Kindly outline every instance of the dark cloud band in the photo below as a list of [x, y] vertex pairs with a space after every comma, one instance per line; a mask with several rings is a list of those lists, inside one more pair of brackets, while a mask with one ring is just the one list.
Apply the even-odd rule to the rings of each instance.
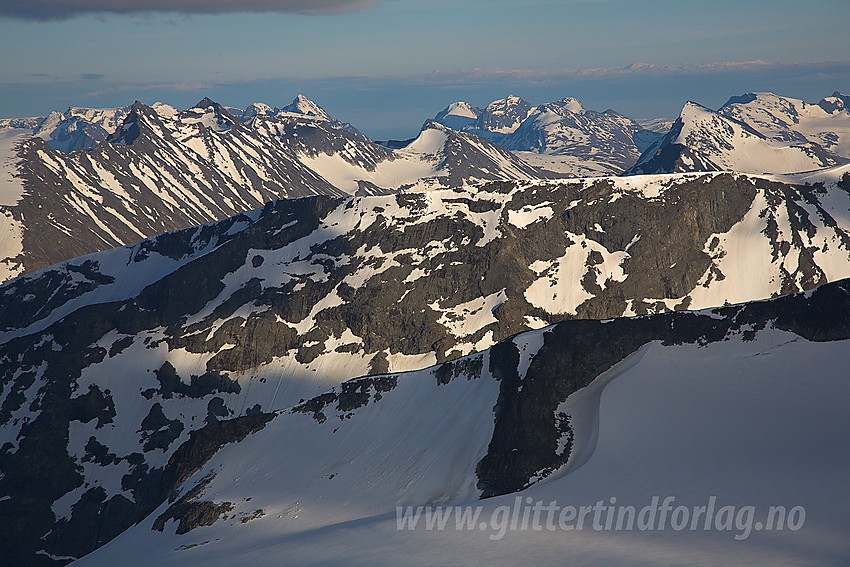
[[59, 20], [86, 14], [131, 14], [157, 12], [165, 12], [193, 14], [208, 14], [242, 12], [272, 12], [310, 14], [327, 14], [349, 12], [368, 8], [376, 4], [377, 0], [5, 0], [0, 5], [0, 17], [34, 20]]

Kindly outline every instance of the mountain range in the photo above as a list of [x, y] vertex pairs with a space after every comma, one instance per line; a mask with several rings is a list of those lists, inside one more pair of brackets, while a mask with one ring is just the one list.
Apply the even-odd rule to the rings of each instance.
[[[182, 113], [162, 103], [150, 107], [138, 102], [128, 108], [93, 111], [72, 108], [62, 117], [53, 114], [43, 119], [6, 120], [0, 123], [0, 281], [73, 257], [126, 244], [167, 231], [224, 218], [259, 207], [274, 198], [319, 195], [369, 194], [457, 186], [481, 180], [542, 178], [536, 170], [502, 148], [476, 136], [459, 133], [432, 122], [425, 125], [417, 139], [402, 150], [390, 150], [369, 140], [350, 125], [331, 119], [325, 111], [301, 95], [291, 104], [279, 110], [260, 104], [252, 105], [237, 117], [219, 104], [206, 99]], [[121, 126], [105, 135], [117, 122]]]
[[575, 176], [596, 175], [617, 175], [635, 163], [642, 151], [662, 137], [669, 125], [664, 121], [651, 121], [648, 128], [610, 109], [600, 113], [586, 108], [576, 98], [565, 98], [557, 101], [534, 106], [517, 96], [510, 95], [503, 99], [494, 101], [482, 110], [464, 102], [453, 103], [436, 115], [435, 120], [451, 128], [481, 136], [517, 153], [519, 157], [536, 166], [565, 175]]
[[[73, 107], [63, 114], [0, 121], [0, 261], [6, 270], [0, 289], [0, 519], [0, 560], [0, 565], [238, 565], [247, 561], [361, 565], [556, 563], [567, 557], [577, 565], [694, 564], [841, 564], [850, 527], [839, 498], [850, 464], [842, 434], [848, 428], [850, 312], [850, 180], [847, 98], [837, 93], [814, 106], [763, 92], [733, 98], [716, 112], [689, 102], [665, 134], [663, 119], [637, 122], [612, 111], [590, 112], [575, 98], [534, 106], [513, 95], [482, 108], [457, 102], [424, 124], [416, 139], [379, 145], [301, 95], [281, 109], [258, 102], [240, 110], [205, 99], [183, 112], [162, 103], [96, 110]], [[495, 515], [541, 501], [591, 507], [598, 502], [641, 506], [668, 495], [694, 507], [714, 499], [737, 507], [803, 509], [790, 530], [770, 531], [740, 520], [711, 530], [501, 529]], [[443, 530], [427, 527], [437, 509], [477, 506], [490, 522]], [[425, 527], [401, 527], [400, 510], [409, 523], [418, 508]]]
[[[792, 185], [728, 172], [571, 181], [500, 181], [474, 187], [388, 195], [284, 199], [216, 223], [180, 230], [20, 276], [0, 287], [0, 452], [1, 515], [19, 520], [4, 526], [5, 555], [27, 565], [49, 557], [81, 557], [148, 516], [222, 444], [238, 441], [285, 409], [300, 407], [321, 422], [327, 404], [353, 409], [400, 378], [387, 375], [442, 364], [451, 377], [477, 362], [458, 362], [514, 335], [568, 320], [658, 314], [775, 297], [850, 277], [850, 174]], [[463, 497], [511, 492], [564, 462], [538, 462], [515, 477], [479, 471], [476, 490]], [[362, 375], [385, 376], [352, 383], [345, 381]]]
[[0, 119], [0, 281], [78, 256], [169, 231], [219, 219], [259, 207], [270, 199], [318, 194], [370, 194], [452, 187], [481, 181], [611, 175], [627, 169], [626, 174], [727, 170], [760, 174], [802, 172], [849, 162], [850, 117], [842, 94], [836, 93], [815, 105], [765, 92], [734, 97], [716, 113], [689, 102], [673, 125], [664, 119], [635, 121], [610, 110], [601, 113], [586, 109], [577, 99], [567, 98], [534, 107], [515, 95], [493, 102], [483, 109], [462, 102], [454, 103], [425, 123], [416, 139], [393, 144], [372, 142], [351, 124], [340, 122], [301, 94], [283, 109], [256, 102], [241, 111], [206, 99], [182, 112], [162, 103], [107, 109], [73, 108], [41, 118]]
[[435, 120], [451, 128], [477, 134], [513, 151], [529, 164], [564, 175], [584, 176], [645, 174], [696, 171], [733, 171], [759, 174], [804, 172], [850, 162], [850, 113], [847, 96], [837, 92], [815, 104], [766, 92], [732, 96], [717, 112], [689, 100], [675, 121], [663, 119], [632, 120], [610, 109], [600, 113], [586, 109], [577, 99], [568, 98], [535, 106], [514, 95], [493, 102], [483, 109], [464, 102], [453, 103], [436, 115]]
[[850, 110], [846, 105], [849, 97], [837, 92], [815, 104], [808, 104], [800, 100], [782, 97], [769, 93], [752, 93], [732, 98], [716, 112], [689, 101], [668, 133], [644, 152], [627, 174], [666, 173], [681, 171], [722, 171], [729, 170], [760, 174], [801, 172], [850, 163]]

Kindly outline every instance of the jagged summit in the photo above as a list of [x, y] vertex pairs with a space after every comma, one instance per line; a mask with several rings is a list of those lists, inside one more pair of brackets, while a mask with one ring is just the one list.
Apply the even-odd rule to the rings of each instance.
[[782, 174], [808, 171], [840, 165], [850, 161], [850, 113], [843, 112], [843, 100], [836, 98], [813, 104], [767, 92], [755, 92], [731, 97], [717, 112], [691, 101], [685, 104], [672, 130], [660, 141], [647, 150], [627, 173], [662, 173], [678, 171], [726, 170], [754, 173], [775, 173]]
[[[324, 110], [301, 95], [288, 108], [269, 114], [269, 106], [258, 103], [248, 108], [258, 115], [245, 121], [208, 97], [180, 112], [164, 104], [151, 107], [139, 101], [126, 108], [99, 112], [86, 112], [67, 118], [58, 112], [45, 119], [14, 123], [31, 129], [11, 131], [16, 143], [1, 146], [0, 167], [10, 163], [16, 173], [8, 187], [0, 186], [0, 204], [14, 208], [0, 219], [0, 281], [75, 256], [134, 242], [143, 237], [223, 218], [258, 207], [273, 199], [314, 195], [370, 194], [449, 187], [488, 180], [541, 179], [541, 174], [502, 148], [473, 136], [429, 130], [435, 134], [409, 150], [395, 151], [376, 144], [349, 125], [330, 118]], [[30, 141], [36, 131], [50, 146]], [[73, 155], [63, 150], [91, 148]]]
[[298, 94], [290, 104], [282, 108], [281, 111], [304, 115], [310, 117], [329, 121], [333, 120], [329, 114], [324, 109], [314, 102], [303, 95], [304, 94]]
[[254, 117], [259, 116], [273, 115], [275, 111], [272, 107], [267, 104], [260, 102], [254, 102], [246, 107], [241, 116], [242, 120], [246, 121]]
[[223, 108], [220, 104], [214, 101], [207, 97], [205, 97], [195, 105], [191, 108], [200, 108], [204, 109], [211, 108]]
[[153, 110], [141, 102], [137, 100], [130, 106], [130, 111], [124, 119], [119, 129], [110, 134], [107, 138], [108, 142], [118, 145], [129, 146], [141, 135], [141, 125], [142, 117], [147, 110]]
[[568, 97], [534, 106], [518, 96], [511, 94], [504, 98], [491, 102], [483, 110], [463, 102], [454, 103], [436, 115], [435, 120], [449, 127], [481, 136], [518, 154], [520, 158], [544, 170], [557, 172], [562, 175], [615, 174], [635, 163], [641, 152], [663, 135], [636, 122], [610, 109], [603, 112], [590, 111], [576, 98]]
[[585, 110], [582, 104], [578, 99], [570, 97], [566, 97], [559, 100], [552, 104], [559, 107], [568, 112], [575, 113], [581, 113]]
[[475, 122], [473, 127], [477, 130], [491, 132], [499, 134], [506, 134], [515, 131], [528, 116], [534, 107], [530, 103], [519, 97], [511, 94], [506, 97], [492, 102], [484, 109]]

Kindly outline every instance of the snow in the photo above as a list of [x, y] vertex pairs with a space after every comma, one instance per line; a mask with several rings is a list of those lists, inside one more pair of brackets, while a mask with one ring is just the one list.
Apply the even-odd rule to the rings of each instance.
[[214, 110], [210, 109], [196, 108], [192, 108], [179, 118], [184, 124], [193, 125], [199, 125], [212, 131], [221, 133], [229, 130], [231, 125], [226, 122], [219, 122]]
[[553, 155], [531, 151], [514, 151], [513, 153], [520, 159], [532, 166], [538, 168], [566, 176], [575, 177], [592, 177], [620, 172], [605, 166], [598, 161], [585, 159], [572, 155]]
[[[522, 99], [514, 95], [509, 95], [505, 98], [491, 102], [486, 108], [484, 112], [497, 116], [502, 116], [516, 111], [516, 108]], [[512, 122], [497, 128], [490, 128], [489, 131], [502, 134], [508, 134], [514, 132], [530, 114], [534, 112], [537, 108], [533, 107], [524, 113], [517, 114]]]
[[9, 211], [0, 208], [0, 283], [17, 276], [23, 272], [23, 265], [19, 262], [18, 257], [23, 253], [23, 225], [19, 221], [15, 220]]
[[[585, 301], [593, 297], [581, 284], [585, 274], [594, 269], [598, 270], [594, 279], [598, 285], [604, 289], [607, 280], [624, 281], [627, 277], [622, 267], [622, 262], [630, 256], [625, 252], [610, 252], [602, 245], [581, 235], [568, 234], [574, 243], [566, 249], [564, 255], [551, 261], [537, 260], [528, 267], [540, 276], [526, 288], [524, 296], [531, 305], [541, 308], [552, 314], [576, 314], [576, 309]], [[599, 252], [603, 259], [602, 263], [592, 267], [587, 266], [588, 255], [594, 251]]]
[[177, 109], [167, 104], [161, 102], [157, 102], [152, 105], [152, 107], [156, 112], [159, 116], [165, 119], [174, 119], [178, 113]]
[[17, 146], [26, 139], [32, 137], [32, 130], [20, 128], [0, 128], [0, 206], [15, 206], [23, 196], [24, 190], [23, 184], [20, 179], [16, 177], [19, 158], [16, 152]]
[[[782, 270], [793, 275], [797, 269], [802, 253], [800, 245], [810, 249], [814, 259], [829, 281], [850, 277], [850, 253], [833, 227], [826, 224], [817, 208], [801, 199], [796, 204], [796, 211], [808, 215], [816, 231], [810, 236], [804, 232], [796, 233], [791, 227], [788, 206], [770, 207], [764, 190], [759, 190], [748, 213], [726, 233], [714, 235], [708, 238], [705, 252], [712, 258], [712, 267], [704, 274], [691, 294], [691, 309], [723, 304], [724, 299], [741, 302], [771, 297], [782, 293]], [[822, 207], [846, 232], [850, 219], [850, 195], [840, 190], [834, 190], [820, 198]], [[774, 260], [772, 247], [765, 229], [767, 216], [772, 216], [776, 223], [777, 233], [776, 238], [777, 244], [788, 243], [788, 252]], [[713, 250], [710, 246], [716, 236], [717, 245]], [[716, 270], [723, 274], [723, 278], [716, 277]], [[802, 288], [803, 282], [796, 282]]]
[[645, 129], [662, 134], [666, 134], [672, 126], [675, 120], [671, 118], [652, 118], [650, 119], [634, 119], [638, 124]]
[[[217, 474], [205, 491], [205, 498], [229, 500], [238, 506], [234, 513], [253, 512], [260, 501], [265, 516], [247, 523], [236, 522], [232, 525], [256, 528], [266, 537], [287, 540], [298, 534], [330, 524], [343, 525], [395, 506], [423, 502], [444, 503], [470, 500], [476, 493], [475, 465], [486, 452], [493, 427], [492, 410], [498, 396], [498, 384], [485, 370], [481, 377], [473, 380], [459, 379], [440, 386], [429, 369], [400, 377], [396, 388], [382, 394], [382, 399], [354, 411], [355, 419], [340, 420], [333, 409], [327, 407], [328, 421], [319, 425], [307, 414], [282, 414], [262, 431], [239, 444], [225, 447], [207, 466]], [[131, 538], [136, 534], [140, 544], [149, 533], [175, 542], [174, 536], [150, 531], [150, 524], [161, 510], [126, 534]], [[152, 549], [144, 542], [135, 557], [126, 557], [131, 563]], [[110, 554], [105, 548], [87, 557], [83, 563], [97, 561], [100, 553]], [[317, 454], [330, 455], [328, 459], [309, 458]], [[212, 526], [228, 530], [231, 525]]]
[[497, 323], [498, 321], [493, 314], [494, 310], [508, 299], [504, 288], [499, 291], [452, 307], [443, 307], [437, 302], [428, 306], [442, 314], [439, 321], [453, 335], [457, 337], [464, 337], [472, 334], [492, 323]]
[[299, 94], [291, 103], [282, 109], [282, 113], [289, 113], [297, 115], [301, 115], [325, 121], [330, 121], [331, 117], [322, 108], [302, 94]]
[[[41, 409], [31, 409], [31, 404], [23, 403], [18, 409], [10, 412], [3, 428], [0, 428], [0, 446], [8, 446], [10, 451], [16, 451], [20, 443], [19, 433], [27, 424], [32, 422], [41, 413]], [[43, 374], [47, 364], [42, 364], [36, 371], [36, 377], [28, 388], [19, 394], [25, 396], [24, 400], [36, 400], [38, 393], [44, 386]], [[15, 383], [14, 378], [0, 389], [0, 403], [5, 405], [7, 401], [14, 401], [16, 392], [14, 388]], [[19, 369], [14, 376], [16, 379], [21, 371]]]
[[[437, 363], [436, 356], [432, 351], [427, 353], [407, 355], [403, 353], [390, 353], [386, 355], [390, 372], [403, 372], [418, 369], [427, 368]], [[491, 341], [488, 346], [492, 345], [492, 338]]]
[[[581, 440], [567, 468], [517, 494], [475, 501], [473, 466], [486, 449], [498, 384], [487, 376], [437, 387], [427, 372], [401, 376], [398, 387], [343, 421], [331, 417], [321, 426], [304, 416], [283, 415], [242, 443], [227, 446], [185, 486], [184, 492], [209, 470], [216, 473], [203, 498], [236, 503], [235, 516], [263, 508], [264, 517], [244, 523], [235, 518], [176, 537], [172, 525], [162, 534], [150, 530], [151, 522], [165, 507], [78, 563], [84, 567], [103, 565], [195, 565], [240, 566], [249, 562], [267, 564], [280, 557], [293, 564], [361, 566], [443, 564], [463, 565], [556, 564], [569, 556], [570, 565], [624, 567], [639, 565], [839, 565], [850, 552], [846, 536], [850, 526], [843, 502], [850, 451], [843, 437], [849, 426], [850, 383], [845, 379], [850, 353], [846, 342], [812, 343], [786, 332], [764, 331], [749, 343], [736, 339], [703, 347], [648, 345], [571, 397], [563, 407], [572, 410]], [[744, 537], [745, 527], [674, 530], [668, 517], [663, 530], [592, 530], [592, 514], [581, 530], [515, 529], [494, 540], [495, 528], [457, 529], [453, 518], [444, 530], [397, 530], [395, 505], [470, 503], [482, 506], [482, 518], [490, 520], [497, 509], [538, 501], [566, 506], [592, 506], [599, 501], [642, 508], [655, 497], [689, 507], [705, 505], [714, 497], [718, 506], [755, 507], [754, 519], [763, 520], [770, 506], [805, 507], [806, 519], [800, 530], [760, 531], [755, 528]]]
[[332, 185], [350, 194], [355, 193], [359, 187], [357, 181], [367, 181], [389, 189], [398, 189], [404, 185], [413, 184], [422, 178], [436, 175], [434, 164], [426, 160], [418, 159], [414, 156], [405, 155], [400, 159], [382, 161], [373, 172], [363, 167], [353, 164], [338, 154], [320, 153], [314, 156], [303, 154], [299, 155], [299, 161], [322, 177]]
[[689, 101], [684, 107], [680, 116], [684, 126], [673, 143], [689, 147], [702, 156], [709, 159], [722, 169], [745, 173], [775, 173], [779, 174], [808, 171], [821, 167], [819, 159], [811, 156], [801, 147], [792, 145], [788, 142], [768, 139], [719, 114]]
[[260, 116], [273, 114], [273, 109], [268, 105], [264, 103], [260, 102], [254, 102], [247, 107], [241, 116], [243, 120], [245, 120], [256, 116]]
[[617, 177], [612, 177], [608, 178], [613, 184], [615, 188], [625, 193], [631, 193], [649, 199], [658, 198], [663, 194], [665, 189], [675, 182], [684, 179], [701, 179], [705, 182], [710, 181], [717, 173], [694, 173], [656, 174], [651, 174]]
[[561, 105], [566, 111], [573, 113], [580, 113], [584, 111], [584, 107], [578, 99], [569, 97], [560, 100], [557, 104]]
[[549, 220], [554, 214], [553, 208], [547, 206], [533, 205], [528, 205], [519, 210], [508, 210], [508, 222], [516, 227], [521, 229], [533, 223], [543, 220]]
[[450, 104], [444, 111], [446, 116], [456, 116], [466, 118], [474, 119], [478, 118], [479, 113], [476, 112], [469, 103], [463, 102], [462, 101]]
[[817, 104], [808, 104], [798, 99], [784, 97], [768, 92], [755, 92], [755, 100], [745, 103], [737, 103], [724, 107], [720, 112], [725, 115], [745, 122], [766, 137], [779, 141], [787, 140], [790, 132], [796, 133], [818, 144], [840, 156], [850, 157], [850, 112], [847, 108], [829, 113]]
[[447, 133], [435, 128], [427, 128], [422, 131], [418, 137], [404, 148], [408, 153], [432, 155], [442, 153], [448, 137]]
[[545, 342], [545, 332], [533, 332], [529, 333], [524, 333], [516, 336], [513, 341], [519, 351], [520, 359], [517, 370], [520, 378], [524, 378], [534, 357]]
[[781, 175], [775, 175], [765, 176], [768, 178], [780, 182], [796, 184], [801, 184], [810, 183], [808, 184], [824, 183], [835, 187], [837, 181], [841, 180], [844, 174], [850, 172], [850, 164], [836, 166], [817, 170], [809, 172], [796, 173]]
[[[551, 482], [572, 472], [586, 464], [594, 454], [599, 439], [600, 409], [601, 398], [604, 390], [609, 383], [637, 365], [653, 345], [644, 345], [639, 350], [618, 363], [595, 379], [591, 384], [578, 390], [561, 403], [556, 410], [556, 414], [562, 412], [570, 416], [570, 422], [574, 435], [573, 447], [568, 461], [565, 466], [548, 477], [547, 482]], [[563, 445], [559, 445], [559, 452], [563, 450]]]

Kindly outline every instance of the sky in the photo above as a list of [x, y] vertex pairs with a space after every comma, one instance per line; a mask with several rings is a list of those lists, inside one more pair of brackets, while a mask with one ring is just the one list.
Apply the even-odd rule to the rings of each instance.
[[717, 109], [731, 96], [753, 91], [767, 91], [815, 102], [835, 91], [850, 92], [850, 3], [845, 0], [698, 0], [531, 0], [522, 2], [497, 0], [0, 0], [0, 117], [36, 116], [73, 106], [102, 107], [161, 101], [185, 109], [207, 96], [227, 106], [245, 107], [256, 100], [283, 107], [301, 92], [325, 108], [333, 117], [349, 122], [374, 139], [414, 137], [423, 123], [453, 101], [462, 100], [481, 106], [512, 93], [536, 104], [574, 96], [594, 111], [612, 108], [632, 118], [675, 117], [687, 99]]

